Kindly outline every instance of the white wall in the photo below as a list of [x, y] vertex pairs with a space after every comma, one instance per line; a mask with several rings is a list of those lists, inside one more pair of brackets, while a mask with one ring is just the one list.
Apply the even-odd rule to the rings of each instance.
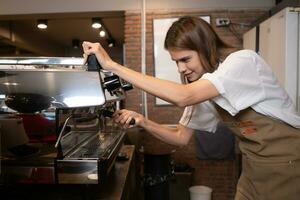
[[[102, 11], [109, 11], [132, 10], [138, 10], [141, 8], [142, 0], [0, 0], [0, 15], [32, 14], [51, 13], [85, 12]], [[235, 9], [244, 9], [256, 8], [269, 9], [275, 5], [275, 0], [146, 0], [146, 9], [150, 10], [153, 9], [209, 9], [213, 8], [214, 9], [228, 9], [226, 8]]]
[[295, 104], [298, 105], [298, 110], [300, 113], [299, 79], [298, 75], [299, 69], [299, 64], [298, 57], [299, 47], [298, 43], [299, 39], [299, 35], [298, 30], [300, 25], [299, 18], [299, 14], [296, 12], [290, 11], [290, 8], [286, 8], [271, 17], [260, 24], [259, 41], [259, 50], [260, 54], [266, 61], [272, 69], [279, 82], [286, 90]]

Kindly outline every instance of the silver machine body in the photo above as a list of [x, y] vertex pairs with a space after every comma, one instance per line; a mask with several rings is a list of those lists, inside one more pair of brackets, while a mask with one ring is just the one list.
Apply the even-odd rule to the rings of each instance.
[[[34, 115], [51, 116], [55, 126], [55, 141], [44, 143], [34, 143], [42, 149], [39, 154], [26, 158], [22, 158], [1, 154], [2, 170], [1, 178], [3, 183], [20, 182], [21, 176], [21, 182], [36, 183], [43, 179], [47, 178], [46, 183], [63, 184], [98, 184], [105, 180], [113, 166], [116, 156], [122, 145], [125, 133], [123, 129], [115, 124], [108, 113], [112, 113], [119, 108], [121, 101], [125, 99], [125, 91], [123, 87], [123, 81], [110, 72], [104, 70], [90, 71], [81, 58], [54, 57], [0, 57], [0, 124], [8, 118], [24, 116], [24, 111], [26, 115]], [[42, 97], [48, 102], [40, 107], [42, 103], [38, 97]], [[44, 169], [37, 175], [34, 171], [38, 168]], [[1, 138], [5, 136], [0, 130]], [[111, 86], [111, 82], [116, 85]], [[6, 126], [3, 122], [1, 126]], [[48, 171], [43, 175], [43, 171]]]

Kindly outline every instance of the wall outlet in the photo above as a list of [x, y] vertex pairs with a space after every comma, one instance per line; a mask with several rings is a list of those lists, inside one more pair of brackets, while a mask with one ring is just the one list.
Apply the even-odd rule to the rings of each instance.
[[216, 18], [216, 26], [219, 27], [224, 27], [229, 26], [230, 22], [229, 18]]

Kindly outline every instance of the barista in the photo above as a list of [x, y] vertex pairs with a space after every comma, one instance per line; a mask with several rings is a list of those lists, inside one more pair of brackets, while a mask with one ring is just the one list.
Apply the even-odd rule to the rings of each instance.
[[[127, 81], [153, 95], [182, 107], [194, 105], [210, 100], [215, 106], [226, 122], [240, 139], [240, 149], [243, 155], [243, 163], [242, 172], [237, 187], [235, 199], [270, 199], [274, 200], [284, 199], [297, 200], [300, 195], [300, 114], [295, 110], [295, 106], [284, 89], [279, 85], [270, 68], [260, 56], [251, 50], [235, 50], [221, 40], [209, 24], [197, 17], [183, 17], [173, 23], [168, 31], [165, 41], [165, 48], [170, 52], [171, 58], [177, 63], [178, 71], [190, 82], [186, 84], [180, 84], [141, 74], [114, 62], [108, 55], [99, 43], [83, 42], [84, 58], [91, 54], [95, 54], [103, 68], [111, 71]], [[146, 119], [142, 116], [134, 112], [121, 110], [116, 114], [116, 120], [128, 128], [130, 120], [134, 118], [137, 125], [141, 126], [164, 141], [175, 142], [188, 141], [192, 134], [192, 130], [172, 132]], [[191, 115], [192, 119], [199, 116]], [[185, 124], [178, 125], [185, 128]]]

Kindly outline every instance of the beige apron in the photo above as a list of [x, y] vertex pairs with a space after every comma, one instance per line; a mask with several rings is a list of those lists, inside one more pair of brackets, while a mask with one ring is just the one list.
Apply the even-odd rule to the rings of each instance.
[[285, 123], [260, 114], [249, 108], [241, 112], [233, 118], [227, 113], [224, 117], [225, 111], [216, 106], [217, 109], [223, 119], [230, 127], [238, 137], [240, 141], [239, 146], [243, 156], [242, 165], [242, 172], [238, 182], [235, 200], [300, 200], [300, 129], [297, 129]]

